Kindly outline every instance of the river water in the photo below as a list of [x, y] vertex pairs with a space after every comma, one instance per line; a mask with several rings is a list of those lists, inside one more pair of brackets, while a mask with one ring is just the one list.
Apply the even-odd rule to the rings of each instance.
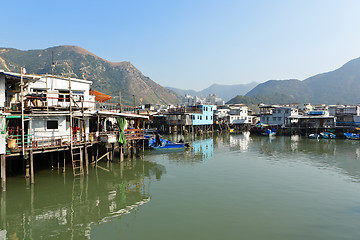
[[255, 136], [244, 134], [211, 135], [189, 139], [193, 148], [186, 151], [170, 152], [145, 151], [144, 159], [138, 158], [120, 164], [116, 158], [113, 163], [103, 162], [96, 168], [90, 168], [89, 176], [78, 179], [73, 178], [70, 165], [65, 174], [55, 170], [38, 170], [35, 174], [35, 185], [29, 186], [22, 176], [9, 177], [7, 183], [7, 192], [0, 192], [0, 239], [181, 239], [274, 239], [279, 240], [302, 239], [360, 239], [360, 141], [338, 140], [318, 140], [302, 138], [297, 136], [271, 138]]

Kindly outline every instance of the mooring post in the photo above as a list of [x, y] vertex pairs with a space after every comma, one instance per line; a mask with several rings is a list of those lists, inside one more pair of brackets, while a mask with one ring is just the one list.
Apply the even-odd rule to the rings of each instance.
[[31, 176], [30, 180], [30, 183], [33, 184], [34, 184], [34, 170], [33, 155], [33, 150], [30, 150], [30, 154], [29, 152], [30, 156], [30, 178]]
[[1, 154], [1, 181], [2, 191], [6, 191], [6, 157], [4, 153], [2, 156]]

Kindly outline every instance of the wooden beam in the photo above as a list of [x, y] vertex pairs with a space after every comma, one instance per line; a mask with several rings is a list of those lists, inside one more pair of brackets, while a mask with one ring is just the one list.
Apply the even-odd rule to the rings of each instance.
[[91, 163], [92, 165], [95, 164], [103, 158], [106, 157], [108, 158], [109, 156], [109, 152], [106, 153], [102, 156], [96, 160], [96, 161]]

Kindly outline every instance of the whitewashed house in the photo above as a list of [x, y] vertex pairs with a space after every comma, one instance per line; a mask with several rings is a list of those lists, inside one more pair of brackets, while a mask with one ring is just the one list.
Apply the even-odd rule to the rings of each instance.
[[240, 105], [242, 106], [231, 106], [228, 114], [227, 119], [230, 124], [252, 124], [253, 118], [255, 117], [248, 115], [248, 107], [244, 105]]
[[260, 121], [262, 124], [271, 125], [276, 125], [283, 126], [298, 122], [297, 121], [297, 119], [291, 118], [289, 117], [293, 116], [297, 116], [299, 113], [298, 114], [298, 109], [291, 107], [276, 107], [272, 109], [271, 110], [271, 114], [265, 114], [261, 116]]
[[[95, 110], [95, 96], [90, 95], [89, 92], [92, 82], [90, 81], [73, 78], [64, 78], [57, 76], [23, 74], [24, 90], [24, 107], [27, 120], [25, 126], [26, 127], [25, 134], [32, 136], [32, 142], [37, 145], [45, 145], [57, 143], [64, 141], [69, 142], [72, 130], [75, 135], [74, 140], [77, 141], [76, 136], [80, 134], [76, 129], [80, 129], [81, 119], [83, 118], [85, 122], [85, 133], [88, 137], [89, 131], [89, 121], [90, 117]], [[14, 111], [21, 106], [21, 97], [18, 87], [21, 76], [19, 73], [5, 72], [0, 72], [0, 89], [5, 89], [0, 92], [0, 107]], [[19, 135], [18, 129], [19, 121], [15, 114], [11, 114], [13, 115], [8, 121], [9, 135]], [[70, 129], [70, 113], [69, 109], [70, 103], [70, 87], [72, 99], [71, 103], [72, 107], [73, 130]]]

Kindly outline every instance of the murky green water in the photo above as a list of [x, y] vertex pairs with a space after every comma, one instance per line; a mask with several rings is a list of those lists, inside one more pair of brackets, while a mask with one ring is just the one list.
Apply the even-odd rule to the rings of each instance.
[[90, 175], [80, 180], [74, 180], [69, 168], [65, 175], [55, 170], [44, 170], [36, 172], [34, 187], [27, 186], [23, 176], [8, 178], [7, 192], [0, 195], [0, 239], [208, 239], [285, 239], [360, 239], [360, 142], [343, 140], [313, 140], [296, 137], [277, 137], [272, 139], [239, 134], [241, 135], [217, 135], [195, 139], [192, 143], [193, 149], [188, 151], [157, 154], [153, 152], [146, 152], [144, 160], [138, 159], [126, 162], [123, 164], [102, 162], [98, 168], [90, 168]]

